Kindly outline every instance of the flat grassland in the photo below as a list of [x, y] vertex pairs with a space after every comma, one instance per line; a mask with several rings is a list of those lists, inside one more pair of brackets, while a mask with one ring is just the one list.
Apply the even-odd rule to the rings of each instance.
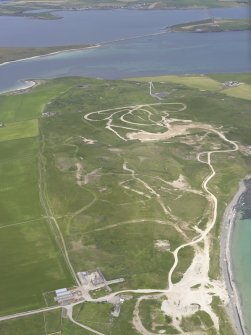
[[[202, 187], [202, 182], [210, 172], [208, 166], [197, 160], [197, 155], [201, 152], [211, 150], [227, 150], [231, 147], [208, 128], [201, 128], [200, 124], [209, 125], [224, 132], [229, 139], [239, 142], [241, 148], [239, 152], [223, 153], [211, 157], [217, 175], [209, 185], [211, 192], [217, 195], [219, 206], [217, 223], [211, 234], [210, 276], [214, 279], [219, 279], [219, 235], [221, 219], [226, 205], [238, 188], [238, 181], [250, 171], [250, 155], [247, 150], [251, 139], [250, 129], [251, 123], [250, 104], [245, 95], [242, 99], [226, 95], [221, 88], [221, 78], [195, 77], [189, 79], [175, 76], [137, 79], [129, 81], [108, 81], [84, 78], [57, 79], [42, 83], [25, 94], [0, 96], [0, 120], [8, 126], [0, 129], [0, 153], [2, 158], [0, 168], [3, 179], [0, 189], [0, 198], [2, 218], [0, 225], [0, 266], [4, 274], [0, 279], [0, 314], [5, 314], [44, 306], [43, 292], [74, 285], [74, 281], [66, 264], [50, 224], [52, 216], [57, 223], [63, 235], [67, 253], [75, 271], [83, 271], [100, 267], [107, 280], [122, 277], [126, 279], [118, 289], [165, 289], [168, 284], [168, 274], [174, 262], [173, 250], [198, 236], [198, 229], [204, 230], [210, 216], [211, 206]], [[92, 318], [93, 312], [107, 330], [107, 334], [136, 334], [131, 322], [135, 303], [133, 299], [124, 304], [119, 318], [110, 325], [109, 318], [110, 307], [106, 305], [85, 304], [74, 311], [76, 320], [99, 330]], [[187, 246], [179, 254], [179, 261], [172, 277], [173, 284], [179, 282], [193, 260], [195, 249]], [[167, 127], [168, 118], [177, 129], [177, 133], [165, 139], [141, 141], [131, 138], [132, 134], [161, 134]], [[7, 124], [31, 122], [39, 122], [39, 134], [24, 138]], [[194, 315], [194, 320], [184, 319], [182, 327], [197, 329], [197, 318], [201, 320], [201, 327], [211, 327], [211, 319], [206, 315]], [[65, 329], [63, 334], [89, 334], [66, 321], [60, 326]], [[149, 315], [159, 309], [160, 301], [150, 303], [143, 301], [142, 308], [148, 311]], [[174, 331], [172, 322], [157, 311], [157, 319], [162, 322], [168, 331]], [[219, 334], [233, 334], [227, 322], [220, 322]], [[195, 126], [186, 132], [179, 132], [179, 126], [189, 119]], [[1, 329], [16, 329], [18, 320], [0, 324]], [[153, 96], [149, 95], [149, 80], [154, 82]], [[48, 117], [41, 117], [41, 111], [47, 112]], [[52, 324], [59, 317], [54, 313]], [[9, 129], [9, 139], [3, 132]], [[159, 101], [158, 93], [165, 93]], [[33, 317], [26, 322], [35, 322]], [[231, 80], [237, 80], [234, 74]]]
[[[240, 86], [234, 87], [225, 87], [217, 80], [213, 79], [214, 75], [208, 76], [203, 75], [197, 76], [187, 76], [165, 75], [167, 76], [150, 77], [134, 78], [134, 80], [147, 82], [151, 81], [156, 82], [161, 82], [181, 84], [189, 87], [208, 91], [219, 92], [233, 97], [251, 100], [251, 88], [249, 75], [242, 75], [241, 77], [244, 81]], [[221, 77], [218, 74], [218, 78], [229, 78], [228, 80], [231, 80], [231, 76], [222, 75]]]
[[121, 307], [120, 317], [111, 319], [111, 312], [113, 308], [113, 304], [104, 304], [86, 303], [79, 305], [74, 308], [74, 319], [90, 327], [108, 335], [118, 335], [116, 334], [125, 335], [137, 335], [138, 333], [134, 328], [131, 321], [134, 307], [136, 299], [134, 299], [125, 302]]
[[197, 76], [188, 76], [166, 75], [162, 75], [164, 76], [153, 77], [149, 77], [135, 78], [135, 80], [143, 81], [150, 82], [148, 81], [159, 82], [163, 82], [169, 83], [167, 82], [178, 84], [185, 85], [189, 87], [201, 90], [205, 89], [206, 90], [212, 91], [216, 91], [221, 89], [221, 85], [220, 82], [203, 75]]
[[[63, 329], [63, 322], [61, 316], [61, 310], [59, 309], [54, 311], [46, 312], [27, 317], [0, 322], [0, 331], [1, 335], [33, 335], [56, 334]], [[67, 334], [65, 331], [63, 334]], [[70, 334], [74, 335], [74, 333]]]
[[30, 137], [34, 137], [38, 135], [38, 124], [37, 119], [32, 119], [34, 120], [29, 120], [16, 122], [12, 123], [7, 123], [3, 129], [1, 129], [0, 142], [5, 141], [18, 139]]
[[0, 120], [7, 126], [0, 129], [0, 153], [1, 157], [0, 168], [1, 175], [0, 200], [1, 221], [0, 226], [0, 264], [1, 268], [0, 287], [1, 298], [0, 303], [0, 311], [1, 315], [19, 311], [34, 309], [46, 305], [42, 293], [61, 287], [68, 286], [74, 283], [66, 267], [62, 256], [57, 247], [51, 232], [46, 221], [44, 212], [40, 202], [39, 191], [38, 154], [39, 149], [38, 128], [38, 118], [44, 104], [72, 86], [73, 81], [69, 80], [66, 82], [60, 81], [39, 86], [27, 94], [5, 95], [0, 95]]

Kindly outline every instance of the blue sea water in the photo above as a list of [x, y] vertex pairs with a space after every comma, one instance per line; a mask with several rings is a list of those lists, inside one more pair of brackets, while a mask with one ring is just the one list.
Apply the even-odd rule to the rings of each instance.
[[251, 257], [251, 245], [250, 241], [251, 237], [251, 219], [241, 220], [239, 215], [235, 224], [234, 231], [232, 235], [231, 252], [235, 284], [236, 284], [240, 297], [245, 325], [247, 329], [247, 334], [251, 334], [251, 263], [250, 265]]
[[96, 10], [55, 12], [55, 14], [63, 17], [63, 19], [55, 20], [40, 20], [23, 17], [14, 17], [0, 16], [0, 46], [48, 46], [76, 44], [91, 43], [97, 43], [125, 38], [157, 32], [170, 25], [196, 20], [205, 19], [209, 17], [238, 18], [247, 18], [250, 14], [248, 7], [238, 7], [236, 8], [200, 9], [174, 10], [128, 10], [124, 9], [112, 10]]
[[16, 88], [21, 85], [20, 80], [23, 80], [32, 78], [36, 79], [78, 75], [114, 79], [126, 77], [167, 74], [217, 73], [238, 72], [247, 72], [251, 70], [251, 66], [250, 62], [251, 56], [249, 44], [250, 33], [246, 31], [240, 32], [210, 33], [203, 34], [195, 33], [190, 34], [184, 33], [167, 33], [161, 35], [128, 40], [107, 44], [99, 48], [69, 52], [13, 63], [0, 67], [0, 91], [4, 91], [11, 88]]
[[[199, 34], [195, 33], [188, 34], [182, 33], [167, 33], [160, 35], [142, 37], [134, 39], [136, 36], [164, 32], [163, 28], [178, 23], [207, 18], [210, 16], [230, 18], [245, 18], [249, 16], [249, 9], [244, 7], [236, 8], [171, 10], [94, 10], [57, 12], [64, 19], [56, 20], [39, 20], [22, 17], [10, 17], [0, 16], [0, 31], [5, 32], [0, 34], [0, 46], [37, 46], [62, 45], [105, 42], [101, 48], [88, 50], [63, 53], [56, 55], [9, 64], [5, 66], [0, 66], [0, 92], [19, 87], [23, 84], [19, 81], [31, 78], [35, 79], [77, 75], [107, 78], [118, 78], [136, 76], [167, 74], [245, 72], [250, 71], [251, 67], [250, 33], [246, 31], [236, 32]], [[109, 43], [106, 42], [118, 39], [126, 40]]]

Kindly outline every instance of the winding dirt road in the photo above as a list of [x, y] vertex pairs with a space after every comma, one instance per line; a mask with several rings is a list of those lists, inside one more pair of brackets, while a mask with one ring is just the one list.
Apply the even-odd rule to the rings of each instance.
[[[140, 319], [139, 312], [139, 306], [141, 301], [148, 298], [145, 294], [158, 294], [158, 296], [170, 294], [174, 290], [175, 285], [172, 280], [173, 274], [179, 263], [179, 251], [190, 246], [194, 246], [206, 239], [215, 225], [217, 218], [218, 201], [216, 196], [211, 192], [208, 185], [216, 174], [212, 161], [212, 156], [216, 154], [229, 153], [239, 150], [238, 146], [235, 142], [230, 140], [221, 132], [212, 128], [211, 126], [194, 123], [194, 128], [200, 128], [218, 135], [221, 139], [232, 147], [231, 149], [206, 151], [197, 154], [197, 160], [201, 163], [208, 165], [210, 172], [205, 178], [202, 183], [202, 188], [206, 194], [213, 208], [206, 227], [205, 231], [197, 230], [199, 235], [191, 241], [183, 244], [178, 247], [172, 252], [174, 256], [174, 263], [168, 275], [168, 288], [163, 290], [148, 289], [125, 290], [112, 293], [104, 297], [96, 299], [89, 298], [89, 301], [95, 302], [108, 301], [118, 294], [134, 292], [142, 295], [137, 301], [136, 307], [134, 312], [133, 323], [138, 332], [143, 335], [155, 335], [144, 328]], [[177, 119], [168, 119], [169, 113], [174, 113], [185, 110], [187, 106], [182, 103], [157, 103], [153, 104], [145, 104], [133, 106], [126, 106], [112, 109], [108, 109], [89, 113], [83, 117], [90, 122], [107, 121], [105, 128], [114, 133], [118, 137], [124, 141], [132, 140], [119, 134], [119, 128], [142, 132], [141, 130], [135, 127], [146, 125], [143, 123], [132, 122], [126, 119], [126, 115], [131, 114], [143, 109], [147, 114], [148, 121], [152, 124], [168, 129], [172, 127], [173, 120], [177, 121]], [[44, 173], [43, 158], [41, 156], [39, 169], [40, 173], [40, 199], [52, 227], [60, 241], [61, 250], [64, 256], [70, 270], [77, 283], [79, 283], [69, 258], [62, 234], [54, 216], [48, 204], [46, 190], [43, 185], [43, 181], [42, 174]], [[159, 105], [164, 105], [168, 107], [168, 105], [177, 106], [177, 110], [166, 111], [162, 121], [155, 121], [151, 119], [152, 114], [151, 110], [147, 110], [158, 106]], [[161, 202], [160, 196], [153, 188], [140, 178], [135, 176], [134, 170], [130, 169], [125, 161], [123, 168], [124, 170], [130, 173], [133, 178], [135, 178], [144, 186], [151, 196], [155, 196]], [[60, 306], [41, 309], [34, 311], [20, 313], [0, 318], [1, 321], [34, 314], [59, 308]], [[98, 335], [105, 335], [76, 321], [72, 317], [72, 307], [83, 302], [77, 302], [67, 306], [69, 319], [77, 325]], [[113, 119], [115, 115], [120, 115], [120, 121], [127, 124], [132, 124], [134, 128], [120, 125], [115, 125]], [[179, 120], [180, 123], [184, 122], [185, 127], [193, 128], [193, 122], [186, 120]], [[162, 207], [163, 211], [166, 213], [168, 209]], [[157, 136], [154, 140], [158, 140]]]

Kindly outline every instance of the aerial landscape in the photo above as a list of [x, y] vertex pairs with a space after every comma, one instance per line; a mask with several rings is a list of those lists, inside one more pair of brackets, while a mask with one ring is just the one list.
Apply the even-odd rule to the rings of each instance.
[[250, 2], [230, 0], [144, 0], [1, 0], [0, 5], [0, 167], [1, 175], [0, 198], [0, 335], [147, 335], [168, 334], [205, 335], [251, 335], [251, 57], [250, 39], [251, 31]]

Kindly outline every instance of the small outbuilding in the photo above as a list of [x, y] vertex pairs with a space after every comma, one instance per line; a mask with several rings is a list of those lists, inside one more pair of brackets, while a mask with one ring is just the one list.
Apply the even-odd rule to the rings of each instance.
[[118, 317], [120, 314], [120, 304], [115, 304], [111, 313], [112, 316], [114, 317]]

